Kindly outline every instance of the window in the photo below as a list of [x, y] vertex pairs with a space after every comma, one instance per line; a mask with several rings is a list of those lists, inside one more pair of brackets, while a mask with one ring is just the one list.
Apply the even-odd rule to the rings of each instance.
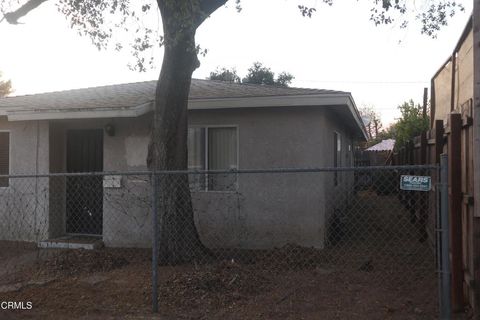
[[353, 167], [354, 165], [354, 152], [353, 143], [353, 139], [350, 138], [348, 148], [347, 158], [348, 160], [348, 166]]
[[[188, 170], [206, 170], [205, 161], [205, 147], [206, 149], [205, 140], [205, 135], [206, 129], [202, 128], [188, 128]], [[206, 185], [205, 177], [201, 175], [190, 175], [190, 185], [191, 189], [196, 190], [204, 190]]]
[[[189, 170], [226, 170], [237, 169], [238, 165], [237, 154], [237, 127], [193, 127], [188, 129], [188, 162]], [[193, 190], [228, 191], [236, 190], [236, 175], [230, 174], [209, 174], [207, 175], [192, 175], [190, 179], [190, 185]]]
[[352, 152], [352, 144], [353, 143], [349, 142], [347, 151], [345, 155], [346, 161], [345, 165], [350, 167], [353, 166], [352, 159], [353, 159]]
[[[333, 165], [335, 169], [336, 168], [341, 166], [341, 152], [342, 148], [341, 141], [341, 136], [338, 132], [334, 132], [334, 151], [333, 149], [334, 161]], [[338, 171], [334, 171], [334, 185], [337, 186], [339, 182], [339, 175]]]
[[[10, 172], [10, 133], [8, 132], [0, 132], [0, 175], [8, 175]], [[0, 178], [0, 187], [8, 187], [9, 185], [9, 179], [7, 178]]]

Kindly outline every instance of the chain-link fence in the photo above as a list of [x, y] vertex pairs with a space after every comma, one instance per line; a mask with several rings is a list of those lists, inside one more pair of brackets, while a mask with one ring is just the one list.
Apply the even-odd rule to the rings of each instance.
[[[146, 312], [152, 307], [162, 313], [180, 318], [298, 318], [316, 315], [322, 318], [438, 318], [439, 268], [439, 170], [433, 166], [409, 166], [411, 167], [250, 170], [223, 172], [150, 172], [71, 174], [54, 174], [38, 176], [8, 176], [8, 187], [0, 189], [0, 301], [30, 299], [39, 313], [60, 309], [71, 314], [88, 309], [92, 314]], [[413, 192], [411, 185], [400, 189], [401, 176], [429, 178], [433, 183]], [[94, 250], [67, 250], [73, 248], [88, 248]], [[56, 299], [44, 298], [54, 295]]]

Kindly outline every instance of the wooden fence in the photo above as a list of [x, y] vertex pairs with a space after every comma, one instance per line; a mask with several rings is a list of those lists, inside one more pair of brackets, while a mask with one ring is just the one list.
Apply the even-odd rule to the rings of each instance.
[[[436, 120], [432, 129], [415, 138], [391, 156], [391, 165], [406, 165], [439, 164], [441, 153], [448, 154], [449, 186], [450, 239], [452, 294], [452, 304], [454, 311], [461, 311], [474, 295], [474, 266], [475, 258], [471, 235], [474, 230], [473, 185], [473, 142], [472, 99], [448, 115], [446, 123], [442, 120]], [[420, 207], [412, 209], [419, 222], [419, 227], [425, 231], [430, 239], [435, 239], [434, 234], [436, 223], [435, 205], [429, 205], [430, 210]], [[403, 201], [408, 202], [413, 200], [408, 197], [421, 197], [422, 195], [418, 193], [414, 195], [404, 195]], [[437, 181], [437, 177], [434, 173], [433, 182]], [[419, 199], [413, 199], [417, 204]], [[436, 198], [432, 195], [431, 200]]]

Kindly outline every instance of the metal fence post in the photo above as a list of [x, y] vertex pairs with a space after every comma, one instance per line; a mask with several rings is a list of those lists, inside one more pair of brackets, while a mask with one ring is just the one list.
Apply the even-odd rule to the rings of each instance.
[[158, 226], [157, 191], [157, 176], [153, 170], [151, 177], [152, 189], [152, 222], [153, 226], [152, 233], [152, 309], [153, 313], [158, 313]]
[[441, 275], [440, 284], [441, 288], [440, 307], [440, 319], [451, 319], [451, 288], [449, 252], [450, 250], [449, 236], [448, 191], [448, 157], [446, 154], [442, 154], [440, 158], [440, 219], [441, 239], [440, 243], [441, 247], [441, 267], [440, 271]]

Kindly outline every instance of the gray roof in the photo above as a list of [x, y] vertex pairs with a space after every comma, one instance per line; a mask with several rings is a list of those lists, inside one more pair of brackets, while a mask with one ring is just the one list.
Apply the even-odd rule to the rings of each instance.
[[[9, 121], [107, 118], [128, 117], [138, 117], [152, 111], [155, 92], [157, 81], [142, 82], [104, 86], [38, 94], [0, 98], [0, 116], [6, 116]], [[238, 84], [220, 81], [192, 79], [188, 106], [189, 110], [241, 108], [276, 107], [310, 106], [330, 108], [335, 106], [334, 111], [344, 118], [344, 123], [357, 133], [362, 139], [366, 137], [366, 131], [351, 94], [347, 92], [317, 89], [292, 88], [262, 85]]]
[[387, 140], [383, 140], [377, 144], [374, 145], [367, 149], [365, 150], [368, 151], [391, 151], [394, 149], [395, 141], [394, 139], [385, 139]]
[[[148, 103], [154, 100], [155, 89], [157, 80], [149, 81], [70, 90], [29, 95], [0, 98], [0, 109], [25, 108], [38, 110], [47, 109], [75, 109], [118, 108], [136, 106]], [[274, 86], [262, 85], [240, 84], [219, 81], [192, 79], [189, 100], [257, 97], [282, 96], [307, 95], [337, 94], [346, 92], [328, 90], [296, 88], [289, 88]]]

